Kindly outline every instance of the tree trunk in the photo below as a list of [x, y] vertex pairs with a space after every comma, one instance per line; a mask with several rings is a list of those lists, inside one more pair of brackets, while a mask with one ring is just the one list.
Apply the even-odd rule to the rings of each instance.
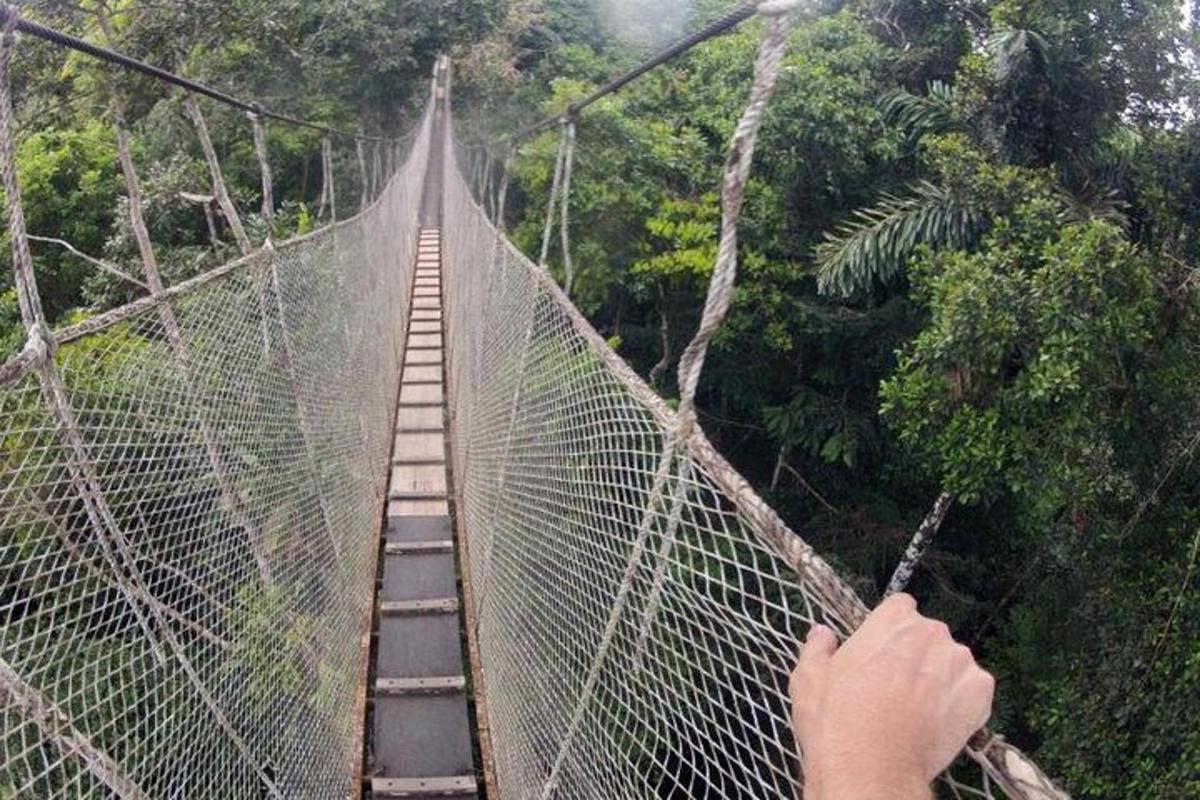
[[660, 358], [650, 371], [649, 376], [649, 381], [652, 386], [661, 391], [661, 381], [669, 365], [671, 356], [670, 347], [669, 324], [665, 304], [665, 294], [661, 282], [657, 285], [658, 303], [658, 309], [660, 317], [660, 342], [661, 354]]

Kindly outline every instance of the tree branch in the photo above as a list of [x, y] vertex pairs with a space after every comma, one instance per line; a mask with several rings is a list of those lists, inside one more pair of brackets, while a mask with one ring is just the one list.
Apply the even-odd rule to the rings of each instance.
[[917, 566], [927, 550], [930, 543], [940, 527], [954, 499], [953, 495], [943, 492], [938, 497], [914, 535], [903, 557], [897, 566], [889, 582], [885, 595], [890, 595], [905, 590]]

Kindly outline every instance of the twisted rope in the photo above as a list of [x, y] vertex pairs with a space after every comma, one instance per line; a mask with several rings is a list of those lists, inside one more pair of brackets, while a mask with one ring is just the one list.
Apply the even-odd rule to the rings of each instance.
[[[689, 438], [695, 426], [694, 397], [707, 346], [727, 312], [736, 269], [736, 228], [751, 164], [757, 131], [778, 75], [786, 45], [790, 21], [786, 14], [790, 7], [770, 12], [770, 21], [759, 51], [750, 101], [733, 135], [723, 185], [723, 214], [721, 243], [700, 329], [685, 355], [679, 371], [683, 398], [674, 426], [665, 433], [664, 445], [643, 515], [601, 638], [563, 740], [542, 791], [542, 800], [550, 800], [556, 791], [560, 776], [595, 692], [618, 629], [666, 487], [666, 483], [682, 444]], [[669, 520], [658, 554], [655, 581], [638, 636], [642, 645], [653, 621], [665, 576], [667, 558], [682, 509], [692, 462], [684, 457], [676, 465]], [[564, 130], [562, 151], [566, 151], [573, 138], [573, 122], [570, 130]], [[564, 211], [564, 247], [566, 216]]]
[[[266, 131], [261, 112], [249, 113], [253, 131], [254, 148], [260, 171], [262, 192], [261, 214], [270, 226], [274, 219], [273, 181], [269, 162]], [[362, 145], [361, 139], [356, 145], [361, 149]]]
[[569, 239], [569, 214], [571, 181], [576, 144], [576, 124], [573, 117], [566, 125], [563, 132], [565, 143], [564, 165], [562, 178], [561, 217], [561, 243], [565, 274], [564, 281], [564, 291], [569, 298], [571, 296], [574, 280], [574, 268]]

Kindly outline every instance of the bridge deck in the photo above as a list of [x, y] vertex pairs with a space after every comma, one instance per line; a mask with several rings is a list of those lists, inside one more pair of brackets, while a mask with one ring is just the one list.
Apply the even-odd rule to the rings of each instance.
[[468, 707], [453, 536], [449, 513], [442, 325], [440, 235], [436, 228], [423, 228], [419, 244], [396, 425], [395, 442], [387, 512], [382, 583], [378, 598], [379, 624], [373, 690], [373, 738], [371, 750], [371, 794], [376, 797], [477, 797], [477, 787]]

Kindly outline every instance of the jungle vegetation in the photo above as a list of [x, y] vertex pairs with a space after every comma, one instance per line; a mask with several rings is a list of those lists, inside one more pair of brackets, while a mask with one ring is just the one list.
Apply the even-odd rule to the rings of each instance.
[[[1175, 0], [853, 0], [799, 22], [761, 138], [746, 206], [734, 308], [709, 357], [699, 402], [704, 430], [759, 491], [870, 600], [877, 599], [914, 531], [941, 494], [954, 501], [911, 586], [926, 612], [944, 618], [1000, 678], [997, 727], [1081, 798], [1200, 797], [1200, 207], [1197, 29]], [[580, 97], [678, 30], [614, 25], [613, 6], [593, 0], [37, 0], [22, 7], [56, 27], [102, 42], [98, 15], [110, 17], [120, 49], [294, 114], [372, 133], [404, 130], [419, 114], [435, 54], [453, 54], [459, 135], [512, 157], [508, 224], [517, 243], [536, 257], [558, 141], [552, 130], [507, 153], [498, 138]], [[576, 302], [625, 358], [669, 399], [676, 391], [675, 365], [697, 322], [717, 242], [719, 177], [726, 143], [744, 103], [760, 29], [751, 22], [592, 106], [580, 122], [571, 206]], [[118, 264], [136, 264], [110, 115], [118, 102], [132, 122], [148, 217], [168, 285], [236, 255], [230, 231], [182, 195], [209, 193], [207, 168], [176, 93], [43, 44], [23, 40], [14, 65], [19, 169], [30, 230]], [[51, 244], [36, 245], [36, 269], [48, 315], [60, 325], [133, 299], [136, 291]], [[280, 206], [276, 234], [304, 232], [317, 223], [320, 189], [319, 134], [273, 124], [268, 135]], [[204, 106], [235, 200], [260, 237], [259, 176], [243, 115]], [[7, 243], [0, 250], [0, 341], [9, 355], [22, 343]], [[684, 30], [725, 12], [728, 1], [668, 3]], [[357, 197], [353, 148], [337, 151], [339, 195]]]

